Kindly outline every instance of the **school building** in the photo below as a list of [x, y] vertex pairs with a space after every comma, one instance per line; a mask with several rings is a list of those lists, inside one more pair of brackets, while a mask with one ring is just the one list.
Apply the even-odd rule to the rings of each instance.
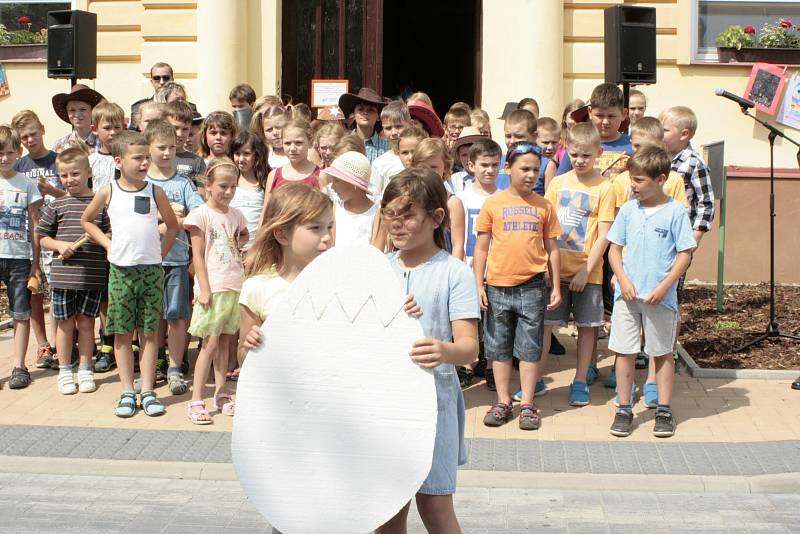
[[[229, 108], [227, 94], [232, 86], [246, 80], [261, 94], [289, 94], [299, 101], [309, 101], [311, 78], [349, 78], [351, 91], [367, 85], [390, 97], [411, 89], [429, 91], [440, 115], [457, 99], [476, 104], [497, 118], [507, 102], [535, 96], [544, 115], [559, 118], [564, 104], [575, 97], [587, 99], [594, 85], [604, 80], [603, 9], [621, 3], [656, 7], [657, 15], [658, 83], [639, 87], [647, 96], [649, 116], [671, 105], [686, 104], [696, 111], [700, 123], [694, 146], [724, 140], [728, 182], [726, 281], [754, 282], [768, 279], [768, 179], [769, 152], [765, 130], [740, 113], [737, 105], [714, 95], [717, 86], [742, 95], [752, 65], [717, 63], [713, 38], [721, 24], [739, 23], [749, 4], [768, 4], [787, 16], [798, 10], [798, 4], [783, 2], [723, 2], [716, 0], [601, 1], [597, 0], [102, 0], [72, 0], [66, 5], [98, 14], [98, 79], [82, 81], [128, 109], [133, 101], [153, 94], [148, 78], [150, 65], [162, 60], [173, 66], [177, 81], [185, 85], [190, 98], [202, 113]], [[52, 94], [69, 91], [69, 80], [47, 80], [44, 59], [17, 59], [0, 49], [0, 61], [5, 67], [11, 94], [0, 98], [0, 121], [7, 122], [18, 109], [32, 108], [44, 118], [49, 143], [66, 132], [67, 126], [55, 116], [50, 105]], [[796, 222], [800, 216], [800, 178], [796, 148], [780, 140], [776, 143], [777, 186], [777, 280], [800, 283], [795, 252], [800, 246]], [[690, 278], [713, 281], [717, 271], [717, 220], [714, 232], [707, 235], [690, 271]], [[502, 124], [498, 119], [493, 125], [493, 137], [502, 142]], [[777, 125], [798, 140], [800, 131]], [[798, 73], [798, 64], [788, 68]]]

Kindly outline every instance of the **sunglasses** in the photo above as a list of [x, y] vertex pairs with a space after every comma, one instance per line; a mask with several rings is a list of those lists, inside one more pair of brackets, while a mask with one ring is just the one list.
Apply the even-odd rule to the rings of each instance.
[[152, 75], [152, 80], [159, 81], [157, 82], [164, 81], [166, 82], [171, 80], [173, 76], [169, 75], [154, 75], [153, 77]]
[[542, 154], [541, 150], [538, 146], [523, 142], [513, 143], [507, 154], [506, 160], [512, 159], [518, 156], [527, 154], [531, 153], [541, 158]]

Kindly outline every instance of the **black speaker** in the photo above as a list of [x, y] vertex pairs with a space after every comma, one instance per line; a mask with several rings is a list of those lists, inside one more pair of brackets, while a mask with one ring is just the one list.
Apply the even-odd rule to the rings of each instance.
[[604, 13], [605, 69], [605, 82], [619, 84], [625, 82], [635, 84], [656, 84], [656, 8], [627, 5], [618, 5], [606, 9]]
[[67, 10], [65, 11], [52, 11], [47, 13], [48, 41], [48, 78], [96, 78], [97, 50], [97, 17], [95, 13], [78, 10]]

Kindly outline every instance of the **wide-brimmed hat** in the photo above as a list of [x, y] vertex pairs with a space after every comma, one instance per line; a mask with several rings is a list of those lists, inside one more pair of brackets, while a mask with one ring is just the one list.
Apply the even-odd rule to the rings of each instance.
[[407, 104], [411, 118], [419, 121], [432, 137], [443, 137], [444, 133], [444, 126], [435, 111], [428, 103], [421, 100], [410, 100]]
[[345, 117], [349, 117], [358, 103], [365, 103], [377, 106], [379, 110], [387, 104], [389, 100], [381, 96], [371, 88], [361, 88], [357, 94], [348, 93], [342, 94], [339, 98], [338, 105]]
[[61, 93], [57, 94], [52, 97], [52, 102], [54, 110], [58, 116], [66, 123], [70, 123], [66, 108], [68, 101], [80, 101], [86, 103], [92, 108], [105, 99], [101, 94], [85, 85], [81, 84], [75, 84], [69, 93]]
[[352, 151], [348, 151], [334, 159], [330, 166], [321, 171], [356, 186], [365, 191], [369, 191], [371, 170], [371, 165], [368, 158], [363, 153]]
[[452, 149], [453, 155], [457, 157], [459, 148], [464, 145], [472, 144], [482, 139], [488, 138], [488, 136], [483, 135], [477, 127], [471, 126], [465, 126], [462, 130], [459, 136], [455, 142]]

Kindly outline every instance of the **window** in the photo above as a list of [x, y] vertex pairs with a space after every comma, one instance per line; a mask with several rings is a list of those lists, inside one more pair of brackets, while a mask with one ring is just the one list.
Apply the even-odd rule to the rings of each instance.
[[46, 34], [41, 31], [47, 28], [46, 16], [48, 11], [67, 10], [72, 9], [72, 3], [63, 1], [43, 0], [31, 2], [13, 2], [0, 0], [0, 45], [35, 44], [41, 44], [46, 42]]
[[696, 25], [692, 38], [693, 59], [700, 62], [717, 62], [716, 36], [728, 26], [737, 24], [742, 26], [751, 25], [759, 29], [767, 22], [774, 23], [781, 18], [800, 21], [800, 2], [792, 0], [757, 1], [751, 0], [693, 0], [693, 19]]

